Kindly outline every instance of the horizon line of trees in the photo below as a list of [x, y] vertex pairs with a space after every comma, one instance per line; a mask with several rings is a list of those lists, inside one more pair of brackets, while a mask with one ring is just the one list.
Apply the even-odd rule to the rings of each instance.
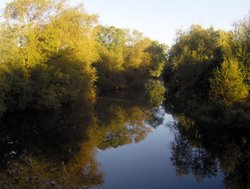
[[[141, 33], [135, 30], [122, 29], [111, 26], [105, 26], [98, 24], [98, 15], [89, 15], [82, 6], [70, 7], [65, 0], [14, 0], [7, 4], [1, 17], [0, 40], [0, 115], [9, 112], [28, 110], [38, 110], [57, 109], [65, 105], [71, 104], [77, 100], [94, 100], [97, 92], [126, 90], [131, 91], [145, 90], [143, 97], [149, 98], [154, 97], [153, 103], [157, 104], [163, 100], [162, 96], [167, 89], [167, 96], [178, 100], [178, 103], [183, 105], [183, 110], [198, 117], [221, 113], [230, 119], [240, 117], [242, 122], [249, 122], [250, 94], [250, 16], [234, 24], [235, 28], [231, 31], [216, 30], [212, 27], [204, 28], [198, 25], [192, 25], [188, 31], [178, 31], [175, 42], [170, 49], [165, 45], [146, 37]], [[159, 80], [163, 74], [166, 88], [162, 86]]]
[[[98, 23], [98, 16], [88, 14], [81, 5], [74, 7], [69, 6], [65, 0], [14, 0], [7, 4], [1, 17], [0, 42], [0, 115], [6, 112], [10, 112], [21, 111], [29, 109], [41, 110], [48, 109], [57, 109], [65, 105], [70, 104], [78, 99], [93, 100], [96, 95], [96, 88], [100, 91], [109, 90], [143, 89], [155, 87], [160, 90], [163, 95], [164, 89], [155, 78], [159, 78], [166, 62], [166, 46], [143, 36], [139, 31], [116, 28], [112, 26], [103, 26]], [[152, 78], [152, 82], [148, 80]], [[153, 94], [145, 94], [148, 96]]]
[[234, 29], [230, 31], [216, 30], [212, 27], [208, 28], [204, 28], [198, 25], [192, 25], [188, 31], [182, 31], [178, 33], [174, 45], [169, 49], [167, 63], [165, 67], [164, 79], [168, 90], [168, 97], [179, 104], [182, 110], [198, 120], [213, 123], [220, 121], [221, 124], [235, 125], [247, 125], [250, 121], [249, 111], [250, 109], [250, 36], [250, 14], [246, 18], [234, 23]]

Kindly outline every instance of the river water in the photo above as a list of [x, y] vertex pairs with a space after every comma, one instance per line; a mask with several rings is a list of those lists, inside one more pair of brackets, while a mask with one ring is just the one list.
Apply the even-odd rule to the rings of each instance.
[[206, 189], [229, 188], [248, 188], [249, 169], [248, 138], [240, 135], [234, 140], [228, 138], [217, 141], [212, 139], [210, 135], [206, 135], [191, 121], [183, 115], [170, 115], [163, 106], [153, 107], [144, 102], [116, 99], [103, 99], [98, 101], [94, 105], [78, 104], [78, 106], [57, 112], [31, 113], [21, 113], [6, 116], [0, 121], [1, 127], [0, 142], [1, 162], [0, 173], [0, 188], [85, 188], [116, 189], [181, 189], [185, 188], [190, 189], [202, 188]]

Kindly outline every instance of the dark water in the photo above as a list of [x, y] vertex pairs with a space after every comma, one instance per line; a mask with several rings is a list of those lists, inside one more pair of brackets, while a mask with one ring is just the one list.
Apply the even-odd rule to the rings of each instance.
[[226, 131], [221, 128], [198, 127], [194, 122], [182, 115], [172, 115], [166, 112], [163, 106], [154, 107], [146, 102], [124, 99], [116, 99], [104, 98], [91, 105], [85, 103], [54, 113], [50, 112], [38, 113], [21, 113], [4, 117], [0, 122], [1, 126], [0, 141], [0, 188], [85, 188], [130, 189], [145, 189], [186, 188], [190, 189], [200, 188], [215, 189], [220, 188], [249, 189], [249, 138], [245, 131]]

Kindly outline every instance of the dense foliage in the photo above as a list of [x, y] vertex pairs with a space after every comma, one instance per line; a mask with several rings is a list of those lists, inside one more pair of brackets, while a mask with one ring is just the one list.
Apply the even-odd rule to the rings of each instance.
[[244, 83], [244, 78], [239, 68], [238, 62], [236, 61], [229, 60], [229, 61], [225, 60], [221, 65], [221, 68], [214, 71], [212, 78], [210, 80], [210, 95], [211, 99], [216, 102], [219, 102], [224, 105], [229, 106], [235, 103], [240, 102], [244, 102], [248, 95], [248, 88], [247, 84]]
[[28, 109], [52, 109], [60, 107], [63, 104], [69, 103], [80, 95], [87, 99], [93, 95], [93, 83], [95, 79], [95, 72], [91, 65], [98, 57], [95, 47], [94, 39], [92, 35], [96, 20], [96, 16], [87, 14], [81, 7], [73, 8], [69, 7], [62, 2], [46, 0], [34, 1], [15, 0], [7, 5], [4, 14], [5, 21], [1, 25], [0, 35], [1, 41], [0, 49], [1, 63], [1, 80], [0, 84], [1, 102], [0, 107], [1, 112], [6, 111], [18, 111]]
[[137, 31], [132, 31], [128, 30], [120, 29], [113, 27], [98, 26], [96, 29], [98, 45], [98, 49], [100, 53], [100, 58], [95, 65], [99, 78], [96, 83], [102, 88], [107, 90], [132, 88], [137, 89], [145, 88], [144, 83], [145, 79], [156, 77], [160, 76], [166, 61], [166, 47], [163, 45], [144, 37], [142, 34]]
[[[68, 5], [64, 0], [14, 0], [7, 4], [1, 18], [0, 41], [0, 113], [30, 110], [57, 109], [78, 100], [95, 100], [96, 90], [100, 92], [129, 90], [138, 93], [144, 91], [142, 97], [157, 99], [151, 104], [158, 104], [163, 100], [162, 95], [165, 91], [159, 80], [164, 68], [164, 77], [168, 93], [169, 100], [177, 100], [182, 109], [192, 115], [205, 120], [222, 120], [222, 122], [231, 124], [231, 120], [235, 119], [244, 124], [250, 121], [249, 113], [250, 101], [249, 93], [250, 85], [250, 16], [234, 24], [235, 28], [231, 31], [216, 30], [212, 27], [205, 29], [197, 25], [192, 25], [189, 31], [178, 33], [174, 44], [168, 52], [167, 46], [151, 40], [138, 31], [99, 25], [97, 16], [88, 14], [82, 6], [73, 7]], [[223, 114], [220, 118], [215, 116]]]
[[41, 110], [46, 109], [57, 109], [66, 104], [70, 104], [78, 99], [94, 99], [97, 86], [100, 90], [117, 89], [132, 89], [136, 88], [145, 89], [147, 80], [153, 77], [160, 77], [166, 58], [166, 48], [162, 45], [150, 40], [139, 33], [113, 27], [107, 27], [98, 25], [98, 20], [96, 15], [90, 15], [84, 10], [82, 6], [72, 7], [67, 4], [64, 0], [14, 0], [8, 3], [3, 13], [0, 34], [0, 113], [20, 111], [31, 109]]
[[176, 102], [185, 112], [201, 121], [215, 122], [219, 120], [224, 124], [233, 125], [237, 123], [239, 125], [247, 125], [250, 120], [249, 114], [250, 102], [250, 98], [249, 93], [250, 85], [249, 81], [250, 67], [249, 59], [250, 55], [250, 15], [249, 17], [235, 24], [235, 30], [226, 32], [221, 30], [216, 30], [212, 28], [205, 29], [197, 25], [193, 25], [188, 32], [179, 32], [175, 42], [169, 52], [168, 63], [166, 64], [164, 77], [168, 91], [168, 98]]

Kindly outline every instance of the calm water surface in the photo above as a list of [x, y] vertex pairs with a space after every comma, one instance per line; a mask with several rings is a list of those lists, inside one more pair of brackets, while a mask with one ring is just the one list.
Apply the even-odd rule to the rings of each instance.
[[[151, 189], [158, 188], [156, 189], [174, 188], [178, 189], [189, 188], [204, 188], [211, 189], [222, 188], [222, 178], [219, 171], [217, 175], [211, 178], [205, 178], [200, 182], [196, 179], [194, 175], [190, 174], [178, 177], [176, 174], [175, 168], [171, 161], [172, 156], [171, 149], [171, 144], [175, 139], [174, 134], [168, 126], [174, 122], [173, 118], [171, 115], [164, 112], [163, 117], [165, 121], [156, 128], [152, 128], [150, 132], [146, 138], [138, 143], [133, 143], [118, 147], [119, 148], [112, 148], [104, 150], [98, 150], [97, 160], [101, 163], [103, 172], [105, 173], [105, 183], [101, 186], [95, 188], [103, 188], [107, 189], [112, 188], [128, 189], [133, 188]], [[160, 106], [159, 111], [164, 111]]]
[[201, 188], [213, 189], [222, 188], [248, 188], [249, 169], [248, 138], [241, 135], [231, 138], [214, 139], [215, 136], [201, 130], [191, 121], [184, 116], [167, 114], [162, 106], [154, 107], [144, 102], [132, 102], [128, 100], [116, 100], [104, 99], [97, 102], [94, 106], [84, 104], [54, 113], [47, 112], [42, 114], [30, 113], [10, 115], [1, 120], [0, 149], [1, 156], [0, 163], [0, 188], [90, 188], [121, 189], [145, 189], [186, 188], [190, 189]]

